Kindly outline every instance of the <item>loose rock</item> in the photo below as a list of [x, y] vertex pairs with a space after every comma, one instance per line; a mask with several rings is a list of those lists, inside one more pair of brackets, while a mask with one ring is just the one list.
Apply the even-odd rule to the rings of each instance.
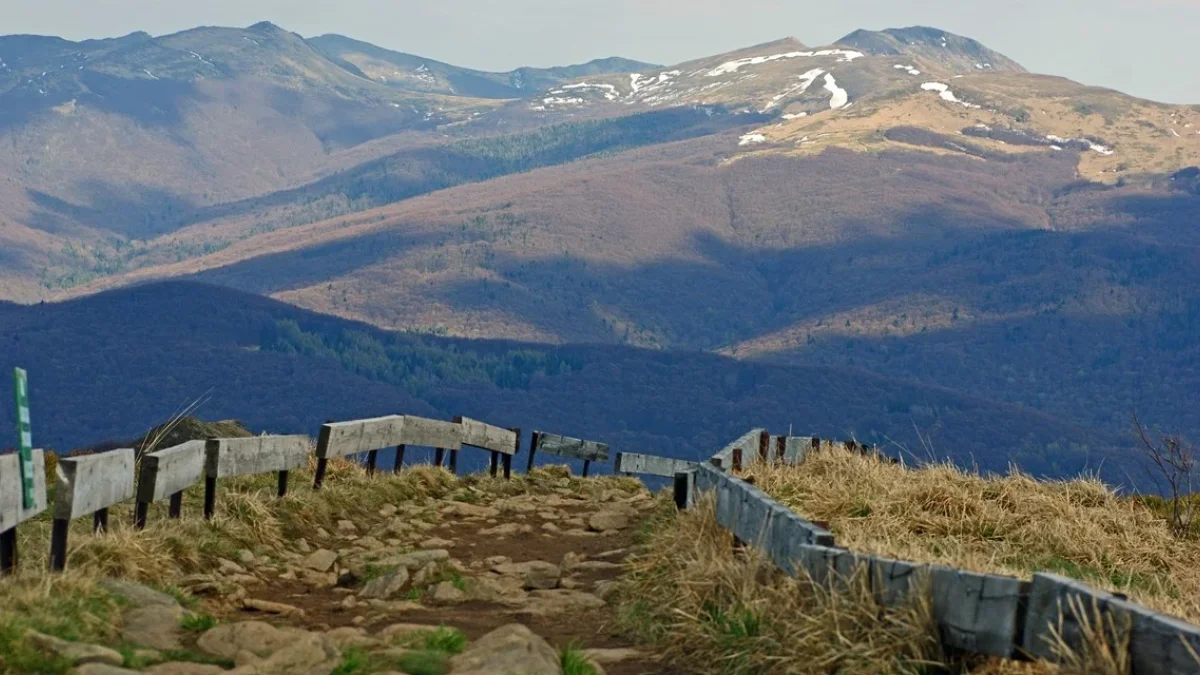
[[479, 639], [465, 651], [450, 661], [451, 675], [509, 675], [516, 672], [525, 675], [561, 675], [562, 671], [559, 655], [545, 640], [521, 624], [511, 624], [497, 629]]

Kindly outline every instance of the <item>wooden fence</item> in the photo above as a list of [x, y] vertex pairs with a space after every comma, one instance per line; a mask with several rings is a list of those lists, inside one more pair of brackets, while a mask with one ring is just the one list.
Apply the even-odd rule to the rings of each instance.
[[[137, 456], [131, 447], [92, 455], [59, 458], [52, 503], [48, 505], [44, 451], [35, 449], [32, 454], [35, 482], [35, 502], [33, 508], [24, 508], [19, 458], [16, 454], [0, 456], [0, 574], [10, 574], [17, 566], [17, 526], [52, 508], [53, 521], [49, 567], [58, 572], [66, 568], [70, 523], [78, 518], [93, 516], [93, 532], [100, 533], [107, 529], [109, 508], [134, 499], [134, 526], [146, 527], [151, 504], [169, 499], [168, 518], [181, 519], [184, 492], [204, 482], [203, 518], [211, 519], [215, 513], [220, 479], [274, 472], [278, 477], [278, 497], [288, 494], [290, 472], [317, 460], [313, 489], [321, 489], [330, 459], [365, 456], [368, 473], [375, 473], [379, 450], [397, 449], [393, 470], [401, 469], [408, 445], [434, 448], [434, 464], [457, 473], [459, 452], [470, 447], [490, 453], [490, 474], [495, 477], [502, 467], [505, 480], [511, 477], [513, 457], [520, 451], [521, 429], [500, 427], [465, 417], [455, 417], [452, 422], [403, 415], [324, 424], [314, 445], [307, 435], [267, 435], [254, 437], [196, 440]], [[531, 436], [528, 469], [532, 469], [538, 452], [583, 461], [585, 477], [593, 462], [608, 461], [609, 448], [606, 444], [534, 430]], [[674, 476], [674, 470], [694, 466], [645, 455], [618, 455], [618, 471]]]
[[676, 473], [674, 480], [676, 505], [684, 509], [694, 506], [699, 493], [715, 494], [717, 521], [739, 540], [764, 551], [773, 564], [792, 576], [807, 576], [820, 585], [833, 586], [862, 573], [882, 606], [905, 606], [916, 593], [929, 593], [933, 614], [943, 645], [968, 653], [1016, 659], [1040, 658], [1053, 661], [1058, 657], [1052, 648], [1057, 636], [1072, 648], [1082, 652], [1088, 626], [1113, 625], [1127, 630], [1132, 675], [1200, 675], [1200, 627], [1148, 609], [1126, 599], [1058, 575], [1037, 573], [1028, 581], [1005, 575], [985, 574], [939, 565], [900, 561], [836, 547], [834, 535], [820, 524], [809, 522], [736, 475], [742, 468], [761, 461], [799, 464], [808, 452], [840, 446], [859, 452], [878, 452], [855, 442], [838, 443], [816, 438], [773, 437], [756, 428], [716, 453], [710, 461]]

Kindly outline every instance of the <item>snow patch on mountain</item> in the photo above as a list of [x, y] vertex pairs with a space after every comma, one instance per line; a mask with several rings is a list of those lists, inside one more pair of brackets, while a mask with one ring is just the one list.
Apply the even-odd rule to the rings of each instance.
[[956, 103], [965, 107], [979, 109], [981, 106], [958, 99], [948, 85], [938, 82], [926, 82], [921, 85], [922, 90], [939, 92], [940, 98], [948, 102]]
[[897, 64], [892, 67], [895, 69], [901, 70], [905, 70], [908, 74], [916, 76], [921, 74], [921, 71], [915, 68], [915, 66], [909, 65], [905, 65]]
[[739, 146], [745, 146], [755, 144], [760, 144], [766, 141], [766, 137], [761, 134], [747, 134], [740, 137]]
[[789, 52], [767, 56], [760, 56], [744, 58], [726, 62], [707, 72], [707, 77], [716, 77], [737, 72], [745, 66], [758, 65], [783, 59], [804, 58], [832, 56], [837, 56], [840, 62], [849, 62], [864, 56], [863, 53], [850, 50], [828, 49], [826, 50]]
[[573, 91], [582, 90], [584, 91], [593, 89], [600, 90], [604, 97], [608, 100], [612, 101], [618, 99], [618, 92], [615, 86], [609, 84], [584, 82], [562, 86], [559, 90], [550, 91], [551, 94], [561, 94]]
[[1044, 138], [1052, 143], [1065, 145], [1072, 143], [1082, 143], [1093, 151], [1105, 156], [1115, 155], [1115, 151], [1105, 146], [1085, 138], [1075, 139], [1064, 138], [1056, 135], [1048, 135]]
[[834, 110], [840, 109], [847, 106], [849, 99], [849, 95], [846, 90], [838, 86], [834, 77], [832, 74], [826, 73], [824, 79], [824, 89], [831, 92], [830, 108]]
[[799, 95], [805, 93], [811, 86], [819, 76], [825, 73], [824, 69], [816, 68], [808, 71], [799, 77], [800, 83], [773, 97], [772, 99], [761, 112], [766, 113], [775, 106], [782, 100], [791, 95]]

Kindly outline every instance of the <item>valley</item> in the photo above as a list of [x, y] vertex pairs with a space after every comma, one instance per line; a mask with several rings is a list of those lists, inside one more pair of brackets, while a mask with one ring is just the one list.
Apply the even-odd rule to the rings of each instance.
[[[492, 350], [503, 344], [591, 364], [518, 386], [471, 398], [488, 411], [577, 411], [586, 404], [566, 392], [591, 391], [597, 409], [613, 408], [590, 431], [638, 446], [669, 443], [681, 457], [746, 421], [734, 409], [748, 405], [781, 424], [806, 424], [917, 448], [928, 428], [942, 429], [939, 452], [998, 469], [1014, 460], [1035, 473], [1064, 476], [1127, 444], [1132, 413], [1196, 437], [1200, 421], [1189, 394], [1200, 389], [1200, 272], [1200, 107], [1155, 103], [1029, 71], [975, 40], [928, 28], [856, 31], [828, 46], [788, 39], [664, 67], [611, 57], [576, 66], [484, 73], [331, 35], [306, 39], [269, 23], [242, 29], [199, 29], [175, 35], [74, 43], [22, 36], [0, 38], [0, 102], [10, 114], [1, 120], [0, 298], [33, 306], [4, 308], [7, 337], [54, 316], [65, 327], [110, 315], [127, 324], [183, 311], [160, 299], [186, 288], [217, 297], [226, 290], [158, 282], [181, 279], [263, 296], [324, 315], [290, 342], [263, 344], [259, 333], [298, 312], [275, 304], [254, 310], [253, 334], [230, 339], [168, 321], [156, 344], [173, 344], [179, 359], [148, 359], [177, 379], [227, 358], [241, 371], [269, 373], [250, 389], [258, 427], [321, 416], [321, 399], [274, 400], [265, 392], [303, 362], [339, 383], [344, 417], [408, 407], [429, 413], [466, 398], [461, 371], [397, 376], [389, 340], [435, 340], [438, 349]], [[151, 401], [200, 395], [188, 386], [151, 384], [150, 369], [138, 366], [146, 409], [125, 427], [94, 420], [52, 438], [69, 446], [135, 433], [154, 420]], [[683, 410], [653, 393], [662, 389], [704, 392], [689, 410], [726, 410], [731, 421], [678, 422]], [[344, 356], [342, 331], [368, 331], [374, 352], [392, 355], [368, 368]], [[252, 303], [237, 293], [225, 300], [176, 298], [189, 315], [222, 322], [220, 303]], [[810, 403], [786, 373], [835, 395]], [[50, 377], [56, 392], [72, 390], [70, 372]], [[707, 384], [718, 378], [755, 383], [731, 390]], [[151, 317], [141, 317], [134, 298], [153, 298]], [[60, 337], [53, 331], [27, 343], [45, 348]], [[670, 411], [630, 424], [656, 405]], [[231, 414], [246, 407], [213, 403]]]

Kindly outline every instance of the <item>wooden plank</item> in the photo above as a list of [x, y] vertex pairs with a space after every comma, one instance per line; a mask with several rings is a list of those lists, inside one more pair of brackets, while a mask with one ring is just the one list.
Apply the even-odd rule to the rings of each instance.
[[0, 532], [4, 532], [38, 515], [47, 509], [47, 499], [44, 450], [34, 449], [31, 454], [34, 482], [34, 507], [30, 509], [24, 508], [21, 468], [19, 454], [0, 455]]
[[460, 450], [463, 442], [463, 426], [455, 423], [405, 415], [402, 444], [436, 448], [447, 450]]
[[698, 463], [689, 461], [635, 453], [615, 453], [615, 472], [624, 473], [670, 477], [695, 469]]
[[305, 435], [265, 436], [243, 438], [211, 439], [206, 443], [206, 477], [212, 479], [290, 470], [307, 466], [310, 452], [309, 437]]
[[144, 503], [151, 503], [171, 496], [200, 482], [204, 472], [206, 456], [206, 441], [196, 440], [147, 454], [142, 457], [140, 475], [137, 487], [137, 501]]
[[928, 565], [931, 588], [933, 617], [939, 627], [942, 643], [954, 648], [987, 655], [1010, 658], [1017, 654], [1017, 641], [1021, 639], [1019, 629], [1022, 606], [1026, 600], [1025, 583], [1015, 577], [978, 573], [937, 565]]
[[403, 443], [404, 416], [393, 415], [383, 417], [328, 424], [322, 425], [318, 440], [316, 455], [321, 459], [350, 456], [377, 450], [386, 449]]
[[135, 452], [131, 447], [87, 456], [59, 458], [55, 494], [54, 519], [69, 520], [88, 515], [134, 497], [134, 478]]
[[495, 426], [479, 421], [459, 416], [454, 421], [462, 426], [462, 444], [505, 454], [515, 454], [516, 450], [517, 435], [511, 430]]
[[609, 457], [609, 445], [601, 443], [557, 435], [539, 432], [536, 451], [545, 452], [568, 458], [595, 461], [606, 461]]
[[1191, 652], [1200, 653], [1200, 628], [1177, 618], [1155, 612], [1125, 599], [1065, 577], [1049, 574], [1035, 574], [1030, 594], [1022, 645], [1032, 655], [1054, 662], [1058, 658], [1052, 647], [1055, 640], [1053, 631], [1057, 630], [1063, 641], [1074, 649], [1080, 649], [1087, 640], [1080, 618], [1085, 618], [1093, 625], [1114, 625], [1127, 634], [1132, 675], [1200, 674], [1200, 664]]
[[711, 458], [710, 463], [725, 471], [731, 470], [735, 451], [741, 451], [744, 457], [746, 452], [752, 451], [758, 447], [758, 440], [764, 429], [756, 428], [748, 432], [722, 449]]

